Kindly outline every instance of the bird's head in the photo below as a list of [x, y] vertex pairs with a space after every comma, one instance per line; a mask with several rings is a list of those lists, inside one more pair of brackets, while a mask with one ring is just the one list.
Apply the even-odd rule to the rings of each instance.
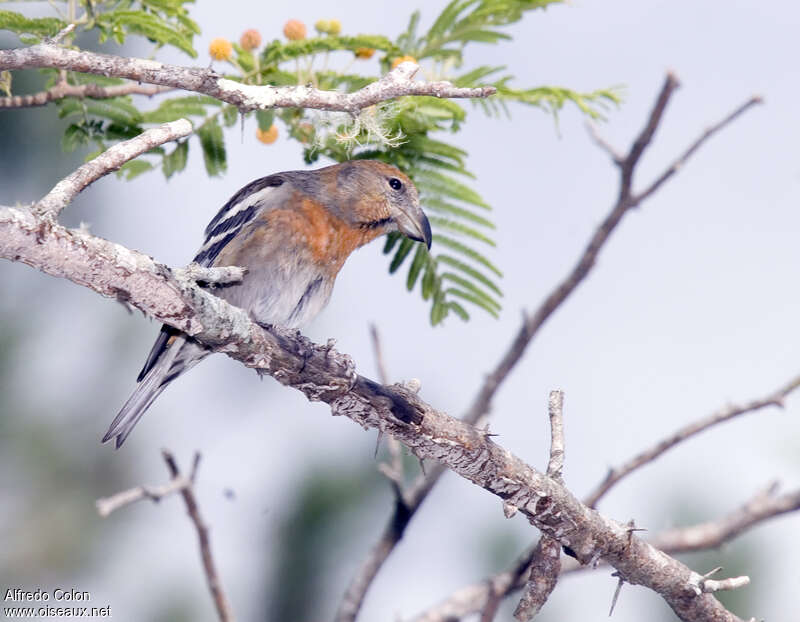
[[337, 210], [351, 226], [374, 234], [370, 238], [393, 231], [399, 231], [411, 239], [423, 242], [430, 249], [432, 237], [430, 223], [420, 206], [418, 192], [412, 181], [396, 167], [376, 160], [352, 160], [328, 168], [335, 174], [334, 182]]

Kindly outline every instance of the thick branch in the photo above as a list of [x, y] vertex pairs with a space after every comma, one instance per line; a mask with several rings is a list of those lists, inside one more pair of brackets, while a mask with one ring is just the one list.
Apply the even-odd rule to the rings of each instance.
[[486, 97], [497, 91], [492, 87], [466, 88], [456, 87], [447, 82], [416, 82], [412, 80], [419, 67], [411, 62], [402, 63], [380, 79], [353, 93], [323, 91], [307, 86], [278, 87], [247, 85], [223, 77], [210, 69], [175, 66], [151, 60], [121, 57], [81, 50], [71, 50], [47, 42], [29, 47], [0, 51], [0, 70], [14, 70], [36, 68], [54, 68], [99, 75], [130, 79], [140, 83], [158, 85], [202, 93], [237, 107], [242, 111], [277, 108], [308, 108], [333, 111], [354, 112], [386, 100], [407, 95], [425, 95], [444, 98], [465, 98]]
[[52, 275], [70, 279], [107, 296], [121, 297], [152, 317], [180, 329], [207, 346], [272, 375], [282, 383], [302, 391], [308, 399], [326, 401], [335, 415], [345, 415], [366, 428], [375, 428], [392, 434], [420, 458], [435, 460], [517, 508], [540, 531], [572, 549], [583, 564], [605, 559], [630, 583], [644, 585], [660, 593], [682, 620], [703, 621], [738, 620], [709, 594], [696, 595], [689, 585], [690, 569], [628, 533], [625, 527], [582, 505], [569, 491], [494, 443], [488, 434], [434, 409], [402, 385], [383, 386], [355, 374], [351, 359], [325, 346], [317, 346], [293, 332], [273, 327], [266, 331], [252, 322], [245, 312], [177, 277], [145, 255], [78, 231], [70, 231], [25, 209], [0, 208], [0, 256], [32, 265]]
[[797, 376], [772, 393], [762, 398], [756, 399], [742, 405], [730, 405], [706, 417], [681, 428], [668, 437], [618, 467], [611, 469], [604, 480], [584, 499], [584, 503], [590, 507], [595, 507], [600, 499], [616, 484], [622, 479], [639, 468], [655, 460], [664, 453], [678, 444], [714, 426], [741, 415], [751, 413], [770, 406], [783, 407], [785, 398], [800, 386], [800, 376]]
[[162, 144], [191, 134], [193, 130], [191, 123], [184, 118], [145, 131], [133, 138], [116, 144], [79, 168], [69, 176], [62, 180], [42, 199], [36, 204], [35, 209], [54, 218], [65, 207], [84, 189], [92, 183], [110, 172], [117, 170], [128, 161]]

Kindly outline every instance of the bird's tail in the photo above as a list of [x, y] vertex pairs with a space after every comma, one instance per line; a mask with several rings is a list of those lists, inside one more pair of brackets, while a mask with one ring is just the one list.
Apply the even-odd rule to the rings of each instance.
[[116, 449], [120, 448], [129, 434], [153, 402], [174, 379], [195, 365], [207, 355], [208, 351], [195, 342], [187, 340], [187, 336], [179, 335], [162, 353], [158, 359], [140, 380], [136, 388], [111, 424], [102, 441], [104, 443], [116, 437]]

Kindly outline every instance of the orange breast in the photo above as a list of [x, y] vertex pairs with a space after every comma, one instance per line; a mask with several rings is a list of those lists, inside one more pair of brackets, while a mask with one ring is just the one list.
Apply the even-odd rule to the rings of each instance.
[[299, 218], [293, 219], [292, 224], [296, 228], [297, 235], [305, 237], [308, 246], [315, 261], [321, 264], [325, 264], [338, 270], [350, 254], [357, 248], [375, 238], [379, 232], [352, 227], [336, 216], [319, 203], [307, 197], [303, 197], [297, 212]]

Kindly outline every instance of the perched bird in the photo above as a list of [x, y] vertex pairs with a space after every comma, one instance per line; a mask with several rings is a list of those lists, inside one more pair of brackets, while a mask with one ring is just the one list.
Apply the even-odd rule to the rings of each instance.
[[[412, 182], [395, 167], [374, 160], [354, 160], [316, 170], [282, 172], [255, 180], [238, 191], [212, 219], [205, 231], [205, 242], [193, 260], [203, 266], [242, 266], [248, 270], [242, 281], [216, 288], [215, 294], [244, 309], [260, 324], [275, 324], [297, 329], [315, 317], [328, 302], [336, 276], [347, 258], [354, 250], [387, 232], [398, 231], [431, 247], [431, 227], [419, 204], [418, 193]], [[138, 385], [108, 429], [102, 442], [116, 438], [116, 448], [120, 447], [145, 412], [168, 384], [210, 354], [209, 350], [180, 331], [164, 325], [137, 379]]]

